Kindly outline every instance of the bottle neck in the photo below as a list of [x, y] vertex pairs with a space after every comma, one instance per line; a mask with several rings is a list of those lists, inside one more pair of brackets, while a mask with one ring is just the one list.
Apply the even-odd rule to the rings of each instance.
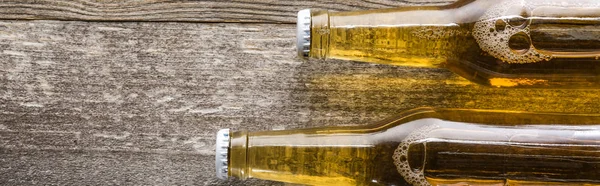
[[469, 26], [464, 24], [472, 21], [471, 14], [464, 13], [462, 8], [449, 6], [443, 7], [405, 7], [392, 9], [346, 12], [312, 11], [312, 18], [310, 57], [320, 59], [343, 59], [405, 66], [424, 67], [436, 67], [445, 62], [449, 55], [456, 53], [456, 46], [470, 36]]
[[[310, 130], [274, 131], [256, 132], [232, 132], [231, 137], [231, 143], [229, 156], [230, 176], [241, 179], [254, 178], [292, 183], [301, 183], [315, 185], [356, 185], [358, 179], [355, 172], [360, 172], [359, 176], [364, 177], [368, 164], [364, 162], [367, 158], [361, 160], [361, 156], [366, 156], [370, 150], [374, 147], [374, 143], [368, 138], [369, 133], [360, 133], [330, 134], [327, 130], [313, 129]], [[353, 162], [339, 163], [345, 160], [358, 160]]]
[[248, 135], [247, 131], [239, 131], [235, 132], [230, 132], [230, 143], [228, 155], [228, 160], [229, 164], [228, 171], [230, 177], [235, 177], [241, 179], [246, 179], [249, 177], [248, 170], [247, 158], [248, 142]]
[[[229, 166], [228, 176], [240, 179], [254, 178], [292, 183], [299, 183], [311, 185], [364, 185], [381, 178], [374, 178], [389, 170], [395, 170], [391, 152], [397, 147], [397, 141], [405, 137], [411, 131], [420, 127], [420, 123], [406, 124], [406, 122], [425, 117], [431, 117], [435, 112], [429, 108], [422, 108], [405, 112], [397, 118], [392, 118], [368, 125], [360, 126], [332, 127], [292, 130], [268, 131], [255, 132], [239, 131], [230, 133], [230, 143], [228, 155]], [[397, 181], [403, 179], [400, 177], [394, 177]]]

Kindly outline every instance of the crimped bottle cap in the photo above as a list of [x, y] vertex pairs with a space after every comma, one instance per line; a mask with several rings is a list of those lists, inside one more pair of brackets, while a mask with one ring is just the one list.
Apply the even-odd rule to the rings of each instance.
[[227, 179], [228, 177], [228, 151], [230, 143], [229, 129], [222, 129], [218, 131], [216, 138], [216, 149], [215, 162], [216, 174], [219, 179]]
[[311, 25], [311, 13], [310, 9], [305, 9], [298, 12], [297, 23], [297, 46], [298, 56], [302, 58], [306, 58], [309, 56], [311, 39], [311, 31], [310, 33]]

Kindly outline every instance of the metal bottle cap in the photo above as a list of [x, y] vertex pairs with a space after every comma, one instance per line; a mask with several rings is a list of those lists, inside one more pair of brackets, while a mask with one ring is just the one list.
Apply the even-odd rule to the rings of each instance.
[[216, 149], [215, 162], [216, 174], [219, 179], [227, 179], [228, 177], [228, 151], [230, 143], [229, 129], [222, 129], [218, 131], [216, 138]]
[[297, 23], [297, 46], [298, 56], [302, 58], [307, 58], [309, 55], [310, 50], [311, 34], [310, 30], [311, 28], [311, 13], [310, 9], [305, 9], [298, 12]]

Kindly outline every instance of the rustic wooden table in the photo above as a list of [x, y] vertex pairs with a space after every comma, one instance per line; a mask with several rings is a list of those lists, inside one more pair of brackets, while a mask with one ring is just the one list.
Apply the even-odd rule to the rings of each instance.
[[[597, 90], [513, 90], [486, 88], [474, 85], [446, 70], [409, 68], [338, 61], [301, 61], [295, 57], [295, 13], [302, 8], [319, 8], [340, 11], [414, 5], [447, 4], [453, 0], [333, 0], [309, 1], [239, 0], [231, 1], [153, 0], [0, 0], [0, 125], [0, 185], [250, 185], [282, 185], [281, 183], [253, 180], [241, 181], [237, 180], [221, 181], [214, 177], [214, 133], [222, 128], [257, 130], [284, 129], [338, 125], [362, 125], [385, 118], [402, 111], [422, 106], [505, 109], [539, 111], [563, 111], [596, 112], [600, 110]], [[490, 99], [490, 95], [507, 95], [501, 99]]]

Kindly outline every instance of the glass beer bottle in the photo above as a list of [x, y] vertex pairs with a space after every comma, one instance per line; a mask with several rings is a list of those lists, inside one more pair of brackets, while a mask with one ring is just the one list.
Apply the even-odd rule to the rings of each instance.
[[359, 186], [372, 185], [400, 186], [407, 185], [423, 186], [438, 185], [600, 185], [600, 115], [536, 113], [476, 110], [420, 108], [403, 113], [393, 118], [367, 126], [345, 127], [331, 127], [308, 129], [253, 132], [240, 131], [231, 132], [227, 129], [219, 131], [217, 138], [216, 170], [219, 178], [235, 177], [240, 179], [253, 178], [311, 185]]
[[417, 67], [439, 67], [446, 68], [473, 82], [494, 87], [523, 87], [600, 88], [600, 1], [592, 0], [460, 0], [453, 4], [445, 6], [415, 7], [403, 7], [388, 9], [345, 12], [338, 12], [303, 10], [298, 13], [298, 56], [322, 59], [338, 59]]

